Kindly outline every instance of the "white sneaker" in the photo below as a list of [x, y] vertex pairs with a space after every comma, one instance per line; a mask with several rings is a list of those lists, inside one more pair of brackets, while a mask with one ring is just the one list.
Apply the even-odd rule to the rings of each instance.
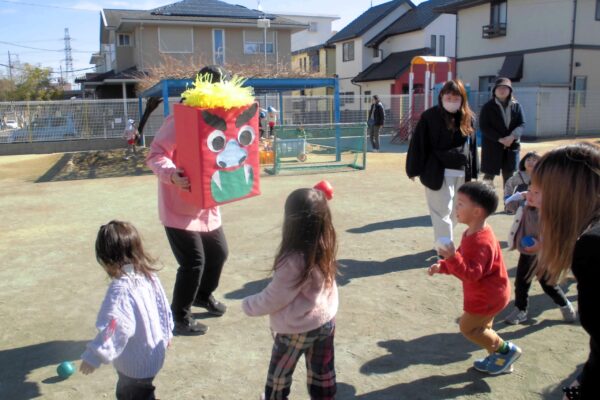
[[528, 311], [523, 311], [515, 307], [511, 313], [506, 317], [504, 321], [508, 324], [515, 325], [519, 324], [527, 320], [528, 319], [527, 312]]
[[570, 302], [566, 305], [560, 308], [562, 315], [565, 322], [571, 323], [575, 322], [577, 318], [577, 314], [574, 308]]

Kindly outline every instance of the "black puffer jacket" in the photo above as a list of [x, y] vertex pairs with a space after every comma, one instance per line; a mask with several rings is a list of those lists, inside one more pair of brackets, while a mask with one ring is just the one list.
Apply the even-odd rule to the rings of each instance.
[[444, 116], [449, 114], [440, 106], [434, 106], [423, 113], [412, 135], [409, 145], [406, 163], [406, 174], [411, 178], [418, 176], [423, 184], [433, 190], [438, 190], [442, 187], [445, 169], [459, 169], [465, 170], [465, 181], [476, 179], [478, 171], [478, 161], [476, 139], [474, 134], [468, 137], [463, 136], [459, 129], [461, 116], [460, 112], [450, 115], [454, 120], [454, 129], [448, 129]]

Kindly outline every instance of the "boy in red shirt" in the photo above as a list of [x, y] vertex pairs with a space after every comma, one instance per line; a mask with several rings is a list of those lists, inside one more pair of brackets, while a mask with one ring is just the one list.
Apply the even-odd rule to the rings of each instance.
[[463, 282], [464, 312], [460, 320], [460, 331], [469, 340], [487, 350], [489, 354], [486, 358], [474, 361], [474, 369], [494, 375], [506, 372], [512, 372], [512, 364], [521, 356], [521, 349], [512, 343], [502, 340], [492, 328], [494, 318], [510, 301], [510, 285], [500, 246], [491, 228], [486, 222], [487, 217], [497, 210], [498, 198], [493, 188], [480, 182], [468, 182], [458, 189], [456, 208], [456, 219], [469, 227], [462, 236], [461, 244], [456, 251], [452, 243], [438, 250], [443, 259], [437, 263], [430, 266], [428, 270], [429, 276], [437, 273], [454, 275]]

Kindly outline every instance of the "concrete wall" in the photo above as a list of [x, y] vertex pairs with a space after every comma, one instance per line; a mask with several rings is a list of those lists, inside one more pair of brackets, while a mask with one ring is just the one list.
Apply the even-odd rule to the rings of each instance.
[[596, 11], [596, 1], [592, 0], [579, 0], [577, 3], [576, 36], [575, 44], [600, 45], [600, 21], [595, 19]]
[[340, 17], [315, 16], [305, 15], [297, 15], [277, 14], [283, 17], [292, 20], [308, 25], [312, 23], [316, 25], [316, 31], [312, 32], [307, 29], [291, 34], [291, 51], [295, 51], [314, 46], [320, 45], [326, 42], [332, 35], [332, 22]]
[[456, 15], [442, 14], [425, 28], [425, 47], [430, 47], [430, 39], [431, 35], [436, 35], [437, 45], [438, 51], [437, 55], [440, 55], [439, 50], [440, 43], [439, 42], [439, 35], [445, 35], [445, 56], [450, 57], [455, 57], [456, 45], [455, 47], [456, 37]]
[[421, 30], [390, 37], [380, 44], [380, 49], [382, 49], [384, 58], [390, 54], [396, 52], [401, 52], [420, 48], [429, 47], [429, 44], [426, 44], [425, 35], [425, 31]]
[[[587, 76], [587, 89], [588, 91], [600, 93], [600, 50], [575, 50], [574, 57], [574, 61], [575, 65], [573, 70], [573, 76]], [[575, 64], [579, 62], [579, 67]], [[597, 22], [600, 26], [600, 21]]]

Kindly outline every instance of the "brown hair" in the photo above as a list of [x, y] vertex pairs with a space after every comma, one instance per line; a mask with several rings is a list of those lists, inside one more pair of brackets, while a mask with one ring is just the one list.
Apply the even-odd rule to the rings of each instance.
[[100, 227], [95, 244], [95, 248], [97, 261], [101, 264], [111, 278], [118, 278], [122, 276], [121, 267], [128, 264], [132, 264], [137, 273], [141, 273], [150, 278], [152, 274], [156, 269], [151, 266], [156, 260], [145, 253], [140, 236], [136, 228], [131, 223], [115, 220], [113, 220], [108, 223]]
[[[442, 97], [446, 94], [452, 94], [461, 97], [462, 101], [461, 107], [459, 111], [460, 115], [460, 123], [459, 128], [463, 136], [468, 136], [474, 133], [473, 123], [475, 114], [473, 112], [470, 108], [468, 102], [468, 97], [463, 82], [457, 78], [446, 82], [440, 91], [438, 98], [438, 103], [441, 108], [442, 106]], [[455, 129], [454, 124], [454, 119], [452, 115], [446, 112], [445, 115], [446, 122], [448, 129], [453, 130]]]
[[536, 165], [532, 174], [532, 183], [540, 188], [542, 193], [542, 203], [540, 211], [540, 235], [542, 243], [535, 272], [539, 277], [546, 276], [551, 284], [558, 282], [571, 266], [574, 249], [578, 238], [600, 213], [600, 147], [587, 143], [580, 143], [560, 147], [553, 150], [544, 155]]
[[298, 287], [308, 280], [314, 268], [318, 268], [323, 275], [327, 286], [331, 286], [335, 280], [337, 269], [336, 255], [337, 251], [336, 233], [332, 223], [332, 219], [327, 199], [321, 190], [312, 189], [298, 189], [292, 192], [288, 197], [285, 204], [284, 219], [282, 234], [282, 240], [274, 262], [273, 271], [277, 268], [278, 263], [287, 256], [293, 253], [302, 253], [305, 264], [305, 270], [297, 283]]

